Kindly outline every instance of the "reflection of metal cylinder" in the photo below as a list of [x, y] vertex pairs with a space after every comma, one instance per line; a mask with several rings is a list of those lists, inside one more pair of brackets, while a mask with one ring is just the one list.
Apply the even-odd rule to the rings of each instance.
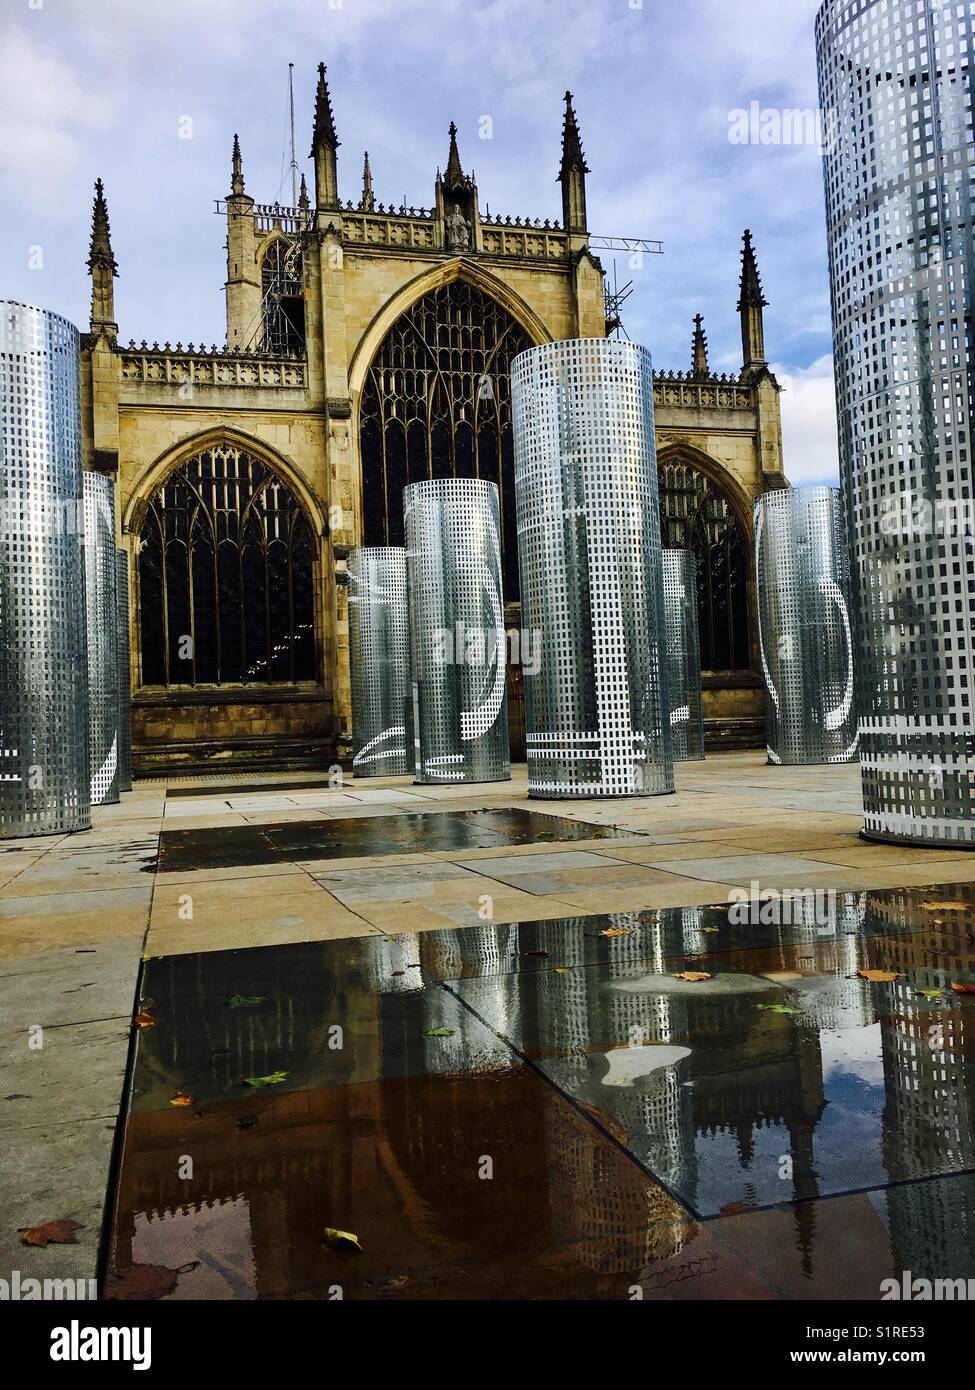
[[81, 830], [90, 827], [82, 529], [79, 334], [72, 324], [42, 309], [3, 300], [0, 304], [0, 836], [23, 837]]
[[353, 749], [353, 770], [356, 777], [406, 775], [413, 772], [412, 747], [407, 750], [407, 704], [409, 684], [409, 631], [405, 550], [397, 546], [354, 549], [347, 558]]
[[705, 755], [701, 688], [697, 590], [697, 561], [693, 551], [665, 548], [662, 552], [665, 642], [664, 674], [667, 688], [674, 761], [701, 760]]
[[84, 475], [86, 603], [87, 609], [90, 765], [91, 769], [91, 804], [98, 805], [119, 801], [119, 668], [117, 629], [118, 615], [113, 483], [106, 475], [86, 471]]
[[851, 761], [856, 757], [858, 741], [855, 704], [852, 641], [849, 608], [849, 563], [838, 490], [826, 486], [779, 490], [762, 495], [755, 503], [755, 546], [761, 655], [767, 690], [767, 736], [769, 761], [786, 764]]
[[624, 341], [582, 339], [548, 343], [517, 355], [512, 364], [516, 499], [524, 642], [530, 645], [524, 669], [529, 795], [550, 797], [656, 794], [673, 791], [672, 755], [661, 666], [663, 615], [651, 355], [643, 348]]
[[409, 588], [410, 645], [416, 781], [423, 783], [450, 783], [504, 780], [510, 776], [506, 696], [506, 640], [502, 594], [498, 488], [485, 480], [454, 478], [413, 483], [403, 490]]
[[131, 791], [133, 783], [131, 703], [131, 680], [129, 630], [129, 565], [127, 552], [119, 549], [116, 553], [118, 667], [119, 673], [119, 792]]

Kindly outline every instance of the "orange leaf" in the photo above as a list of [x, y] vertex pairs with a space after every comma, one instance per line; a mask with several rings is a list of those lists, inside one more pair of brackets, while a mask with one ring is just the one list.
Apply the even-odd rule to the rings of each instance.
[[133, 1022], [134, 1026], [142, 1030], [155, 1026], [156, 1020], [148, 1011], [144, 1010], [135, 1016]]
[[608, 928], [597, 933], [601, 936], [606, 937], [617, 937], [635, 934], [633, 929], [625, 928]]
[[698, 982], [705, 981], [711, 978], [710, 974], [706, 972], [686, 971], [676, 974], [675, 978], [691, 982]]
[[951, 989], [955, 992], [961, 994], [975, 994], [975, 984], [967, 983], [963, 983], [951, 981]]
[[884, 982], [893, 981], [900, 977], [900, 973], [879, 969], [863, 969], [858, 972], [860, 976], [871, 981]]
[[189, 1108], [195, 1105], [195, 1099], [191, 1094], [178, 1091], [170, 1098], [169, 1105], [176, 1108]]
[[26, 1245], [45, 1248], [49, 1243], [62, 1244], [68, 1243], [77, 1244], [73, 1232], [82, 1228], [81, 1224], [71, 1220], [56, 1220], [47, 1222], [35, 1227], [25, 1229], [21, 1233], [21, 1242]]
[[938, 911], [961, 912], [970, 911], [973, 905], [960, 901], [933, 901], [922, 904], [923, 908], [930, 912]]

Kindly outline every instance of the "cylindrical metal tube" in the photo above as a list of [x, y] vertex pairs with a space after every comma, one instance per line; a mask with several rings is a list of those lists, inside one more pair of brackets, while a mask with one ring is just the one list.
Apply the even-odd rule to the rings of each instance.
[[755, 553], [761, 658], [767, 689], [767, 741], [769, 762], [791, 764], [852, 761], [856, 756], [858, 743], [849, 598], [849, 565], [838, 489], [826, 487], [786, 488], [764, 494], [755, 503]]
[[129, 633], [129, 564], [127, 552], [119, 548], [116, 553], [117, 623], [119, 683], [119, 792], [131, 791], [133, 783], [131, 700], [131, 675]]
[[54, 313], [10, 301], [0, 301], [0, 836], [21, 837], [77, 831], [90, 828], [86, 676], [79, 345], [78, 329]]
[[663, 603], [651, 359], [645, 348], [623, 341], [584, 339], [547, 343], [518, 355], [512, 363], [515, 478], [523, 632], [536, 658], [524, 667], [529, 795], [545, 797], [592, 797], [666, 793], [674, 790], [671, 741], [662, 669]]
[[114, 488], [111, 479], [102, 474], [86, 471], [84, 477], [85, 539], [85, 586], [86, 590], [91, 791], [91, 805], [99, 805], [119, 802], [119, 685], [117, 576], [114, 513]]
[[411, 677], [414, 732], [416, 782], [437, 784], [495, 781], [510, 778], [506, 693], [506, 639], [502, 590], [498, 486], [479, 479], [453, 478], [417, 482], [403, 489], [409, 595]]
[[871, 838], [933, 846], [975, 848], [975, 734], [973, 730], [973, 673], [975, 665], [975, 519], [971, 471], [975, 449], [975, 205], [972, 200], [971, 53], [975, 0], [885, 0], [882, 5], [823, 0], [816, 22], [828, 250], [830, 265], [840, 473], [851, 557], [865, 834]]
[[409, 662], [409, 623], [407, 599], [406, 550], [400, 547], [372, 547], [353, 550], [347, 560], [350, 664], [353, 737], [353, 770], [356, 777], [408, 775], [414, 772], [411, 722], [408, 718]]
[[662, 552], [665, 641], [664, 672], [667, 691], [674, 761], [701, 760], [705, 755], [701, 687], [697, 587], [697, 560], [693, 551], [665, 548]]

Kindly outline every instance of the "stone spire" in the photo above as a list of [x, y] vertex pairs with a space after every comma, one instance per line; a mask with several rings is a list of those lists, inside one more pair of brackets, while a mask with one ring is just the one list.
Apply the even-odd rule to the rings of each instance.
[[310, 203], [306, 181], [304, 173], [302, 171], [300, 179], [298, 202], [298, 207], [302, 212], [307, 213], [310, 207]]
[[365, 150], [362, 180], [362, 195], [359, 208], [370, 213], [375, 207], [375, 201], [372, 175], [369, 160], [368, 151]]
[[750, 230], [746, 229], [743, 235], [743, 242], [739, 300], [737, 308], [740, 315], [743, 355], [743, 375], [748, 376], [767, 366], [765, 354], [764, 337], [763, 308], [768, 304], [764, 296], [757, 266]]
[[562, 139], [562, 155], [558, 180], [562, 186], [563, 226], [569, 232], [585, 233], [587, 229], [585, 175], [590, 171], [585, 161], [578, 124], [572, 103], [572, 93], [567, 90], [565, 94], [565, 109]]
[[117, 325], [115, 321], [113, 280], [117, 275], [117, 264], [111, 247], [109, 216], [101, 178], [95, 181], [95, 187], [89, 257], [87, 263], [92, 282], [90, 328], [93, 333], [103, 331], [113, 338], [117, 336]]
[[231, 195], [236, 196], [242, 194], [245, 186], [242, 170], [242, 159], [238, 135], [235, 132], [233, 141], [232, 164], [232, 174]]
[[692, 377], [697, 380], [705, 380], [709, 375], [708, 348], [707, 338], [703, 328], [703, 315], [697, 314], [694, 319], [694, 331], [692, 341]]
[[457, 141], [457, 125], [452, 121], [449, 128], [450, 145], [446, 169], [442, 179], [442, 187], [449, 193], [469, 192], [472, 186], [472, 180], [464, 174], [460, 159]]
[[328, 87], [326, 81], [326, 65], [320, 62], [318, 69], [313, 135], [311, 155], [315, 162], [316, 204], [318, 208], [338, 208], [337, 172], [337, 149], [340, 143], [337, 138]]

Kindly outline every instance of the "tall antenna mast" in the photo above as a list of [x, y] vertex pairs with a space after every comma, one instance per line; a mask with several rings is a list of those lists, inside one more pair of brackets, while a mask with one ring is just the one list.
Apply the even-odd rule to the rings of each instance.
[[290, 123], [290, 151], [291, 159], [290, 163], [292, 192], [291, 206], [296, 208], [298, 199], [298, 167], [295, 155], [295, 119], [293, 85], [293, 72], [294, 64], [289, 62], [289, 101]]

